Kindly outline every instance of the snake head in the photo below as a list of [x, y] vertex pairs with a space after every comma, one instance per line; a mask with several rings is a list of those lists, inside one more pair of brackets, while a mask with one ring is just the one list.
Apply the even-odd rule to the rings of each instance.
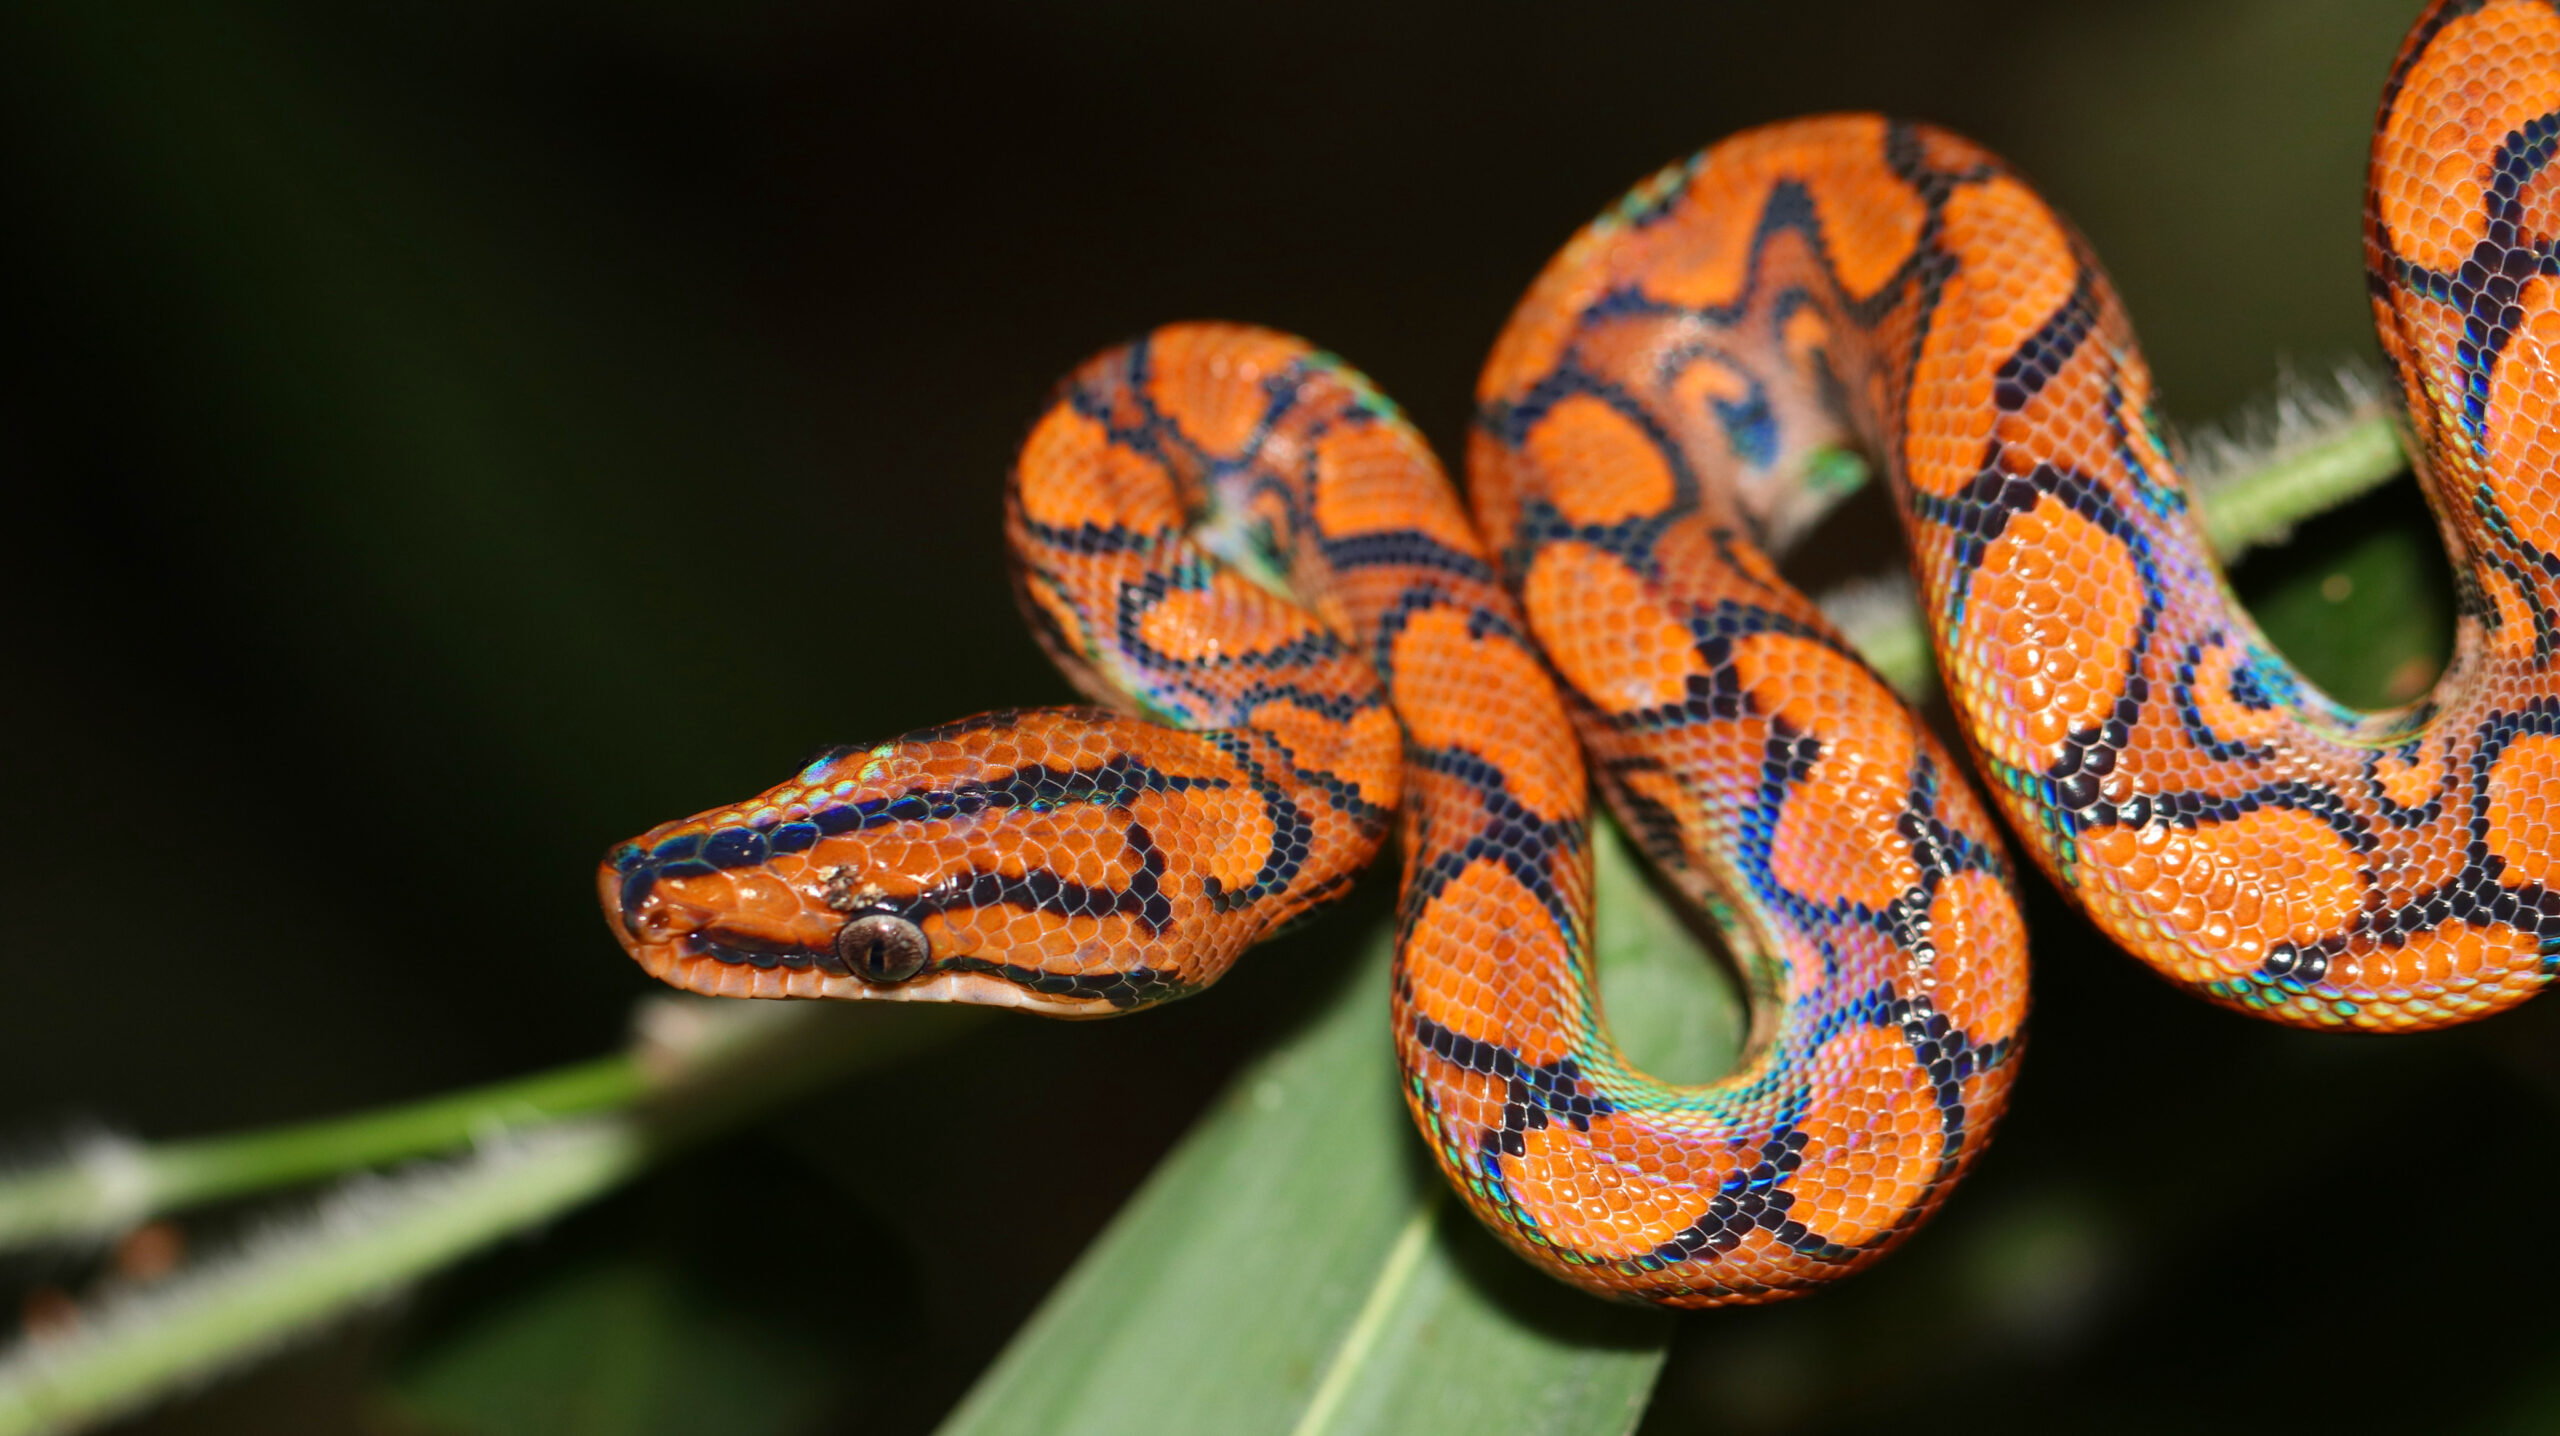
[[[1039, 709], [982, 715], [867, 749], [833, 749], [758, 798], [662, 825], [612, 850], [598, 872], [600, 900], [617, 938], [651, 976], [705, 995], [981, 1003], [1074, 1016], [1110, 1015], [1196, 991], [1220, 974], [1253, 939], [1308, 904], [1239, 890], [1237, 875], [1257, 876], [1267, 850], [1295, 855], [1307, 845], [1293, 828], [1275, 828], [1268, 799], [1233, 755], [1210, 741], [1100, 709]], [[1312, 854], [1355, 871], [1377, 833]]]

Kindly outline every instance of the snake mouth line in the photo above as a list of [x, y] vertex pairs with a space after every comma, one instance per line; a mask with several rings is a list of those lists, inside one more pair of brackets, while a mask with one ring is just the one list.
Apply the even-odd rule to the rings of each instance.
[[768, 970], [776, 968], [795, 970], [814, 968], [830, 976], [848, 976], [847, 968], [831, 949], [822, 951], [795, 944], [713, 929], [686, 933], [676, 944], [685, 957], [709, 957], [723, 963]]
[[[828, 978], [850, 982], [850, 988], [828, 988], [828, 997], [897, 1002], [946, 1003], [1015, 1008], [1057, 1017], [1085, 1019], [1115, 1015], [1131, 1005], [1124, 993], [1119, 1001], [1078, 984], [1067, 984], [1078, 990], [1048, 992], [996, 974], [1007, 970], [999, 964], [962, 960], [931, 966], [904, 982], [875, 982], [851, 973], [835, 952], [734, 933], [704, 930], [654, 945], [679, 962], [707, 958], [727, 966], [792, 972], [814, 970]], [[706, 993], [715, 989], [670, 976], [668, 980]], [[1133, 981], [1143, 987], [1149, 975], [1142, 973]], [[1116, 994], [1119, 984], [1100, 984]]]

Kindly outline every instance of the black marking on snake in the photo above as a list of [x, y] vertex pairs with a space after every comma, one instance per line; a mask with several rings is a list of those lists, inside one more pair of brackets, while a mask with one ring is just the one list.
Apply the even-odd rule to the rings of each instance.
[[1094, 974], [1065, 974], [966, 956], [935, 961], [925, 969], [925, 975], [941, 972], [984, 973], [1033, 992], [1079, 1000], [1104, 1000], [1121, 1011], [1180, 998], [1195, 988], [1172, 973], [1144, 966]]
[[1493, 861], [1537, 900], [1578, 955], [1587, 935], [1565, 896], [1557, 890], [1549, 860], [1559, 851], [1580, 851], [1588, 846], [1587, 825], [1577, 817], [1551, 820], [1540, 817], [1510, 793], [1507, 777], [1498, 764], [1462, 748], [1408, 750], [1407, 768], [1453, 777], [1477, 794], [1482, 809], [1480, 823], [1463, 844], [1447, 846], [1410, 872], [1400, 908], [1400, 931], [1407, 936], [1424, 911], [1474, 862]]
[[2092, 808], [2083, 818], [2084, 827], [2137, 827], [2155, 823], [2190, 829], [2206, 824], [2223, 823], [2263, 809], [2301, 812], [2319, 819], [2357, 853], [2376, 852], [2381, 843], [2369, 820], [2349, 806], [2344, 796], [2321, 784], [2299, 780], [2279, 780], [2234, 795], [2186, 791], [2146, 794], [2138, 803], [2107, 809]]
[[1732, 1252], [1753, 1230], [1765, 1230], [1797, 1255], [1839, 1265], [1894, 1241], [1925, 1215], [1961, 1160], [1968, 1117], [1962, 1098], [1963, 1081], [2008, 1062], [2017, 1051], [2014, 1037], [1978, 1043], [1922, 998], [1892, 1000], [1878, 1016], [1881, 1023], [1899, 1030], [1928, 1082], [1943, 1125], [1936, 1169], [1919, 1198], [1899, 1212], [1891, 1226], [1857, 1247], [1832, 1242], [1792, 1215], [1796, 1194], [1786, 1187], [1805, 1162], [1810, 1138], [1793, 1117], [1776, 1123], [1756, 1165], [1727, 1175], [1701, 1217], [1645, 1254], [1617, 1265], [1634, 1272], [1647, 1272], [1705, 1256]]
[[[2204, 717], [2196, 692], [2206, 649], [2234, 644], [2232, 637], [2217, 628], [2187, 645], [2173, 668], [2172, 705], [2190, 742], [2214, 760], [2226, 762], [2269, 757], [2275, 751], [2272, 743], [2254, 744], [2221, 738]], [[2239, 707], [2256, 713], [2277, 708], [2276, 696], [2267, 691], [2257, 671], [2255, 656], [2240, 644], [2240, 651], [2233, 660], [2225, 686], [2226, 696]]]
[[2080, 265], [2077, 281], [2063, 303], [2003, 361], [1994, 374], [1993, 394], [1996, 407], [2005, 413], [2018, 411], [2061, 371], [2091, 331], [2098, 311], [2089, 269]]
[[1125, 825], [1124, 839], [1137, 867], [1123, 889], [1070, 881], [1045, 868], [1031, 868], [1018, 875], [972, 869], [955, 872], [914, 895], [877, 904], [877, 910], [892, 912], [913, 920], [955, 910], [1006, 906], [1064, 917], [1120, 917], [1136, 923], [1150, 938], [1164, 935], [1172, 926], [1172, 905], [1161, 883], [1166, 869], [1165, 855], [1144, 825], [1132, 819]]
[[1502, 1125], [1483, 1130], [1478, 1144], [1487, 1156], [1499, 1154], [1517, 1157], [1525, 1154], [1525, 1133], [1561, 1122], [1588, 1133], [1593, 1118], [1620, 1110], [1588, 1085], [1578, 1060], [1568, 1055], [1550, 1063], [1530, 1063], [1511, 1047], [1459, 1034], [1422, 1015], [1414, 1019], [1414, 1040], [1423, 1049], [1460, 1068], [1497, 1078], [1507, 1084]]
[[1202, 734], [1245, 772], [1249, 784], [1262, 802], [1270, 835], [1262, 863], [1253, 879], [1231, 890], [1214, 874], [1203, 874], [1202, 887], [1214, 910], [1222, 913], [1236, 910], [1286, 888], [1307, 861], [1314, 839], [1314, 825], [1282, 786], [1271, 779], [1252, 751], [1252, 740], [1245, 732], [1229, 730]]
[[1311, 622], [1304, 630], [1269, 647], [1247, 650], [1220, 648], [1214, 655], [1183, 660], [1156, 649], [1141, 632], [1145, 614], [1176, 591], [1206, 591], [1205, 574], [1197, 583], [1154, 569], [1141, 580], [1122, 583], [1115, 609], [1115, 639], [1122, 651], [1137, 657], [1145, 666], [1170, 674], [1236, 669], [1286, 669], [1315, 663], [1345, 653], [1343, 641], [1329, 629]]
[[1366, 532], [1342, 538], [1319, 538], [1318, 548], [1324, 560], [1339, 574], [1371, 567], [1418, 567], [1491, 585], [1498, 580], [1490, 565], [1479, 557], [1452, 549], [1432, 536], [1414, 529]]
[[[1701, 492], [1698, 478], [1682, 450], [1649, 406], [1614, 382], [1580, 367], [1568, 355], [1517, 399], [1486, 404], [1479, 413], [1476, 425], [1508, 449], [1516, 452], [1526, 444], [1532, 430], [1566, 399], [1576, 397], [1594, 398], [1632, 425], [1663, 458], [1673, 478], [1674, 496], [1661, 512], [1667, 516], [1694, 510]], [[1618, 306], [1630, 313], [1671, 311], [1633, 291], [1615, 291], [1595, 302], [1585, 317], [1603, 315]]]
[[2445, 812], [2444, 796], [2454, 769], [2448, 755], [2443, 774], [2422, 804], [2404, 806], [2389, 796], [2379, 770], [2386, 759], [2397, 758], [2404, 767], [2413, 769], [2422, 761], [2426, 737], [2420, 736], [2395, 747], [2375, 749], [2366, 754], [2361, 765], [2361, 774], [2367, 789], [2367, 796], [2392, 826], [2399, 828], [2422, 827], [2436, 822]]

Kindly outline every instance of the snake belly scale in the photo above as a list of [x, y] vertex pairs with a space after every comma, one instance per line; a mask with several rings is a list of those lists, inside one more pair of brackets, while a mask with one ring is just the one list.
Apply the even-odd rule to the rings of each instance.
[[[2560, 959], [2560, 680], [2560, 173], [2560, 16], [2543, 0], [2448, 0], [2422, 15], [2391, 72], [2375, 142], [2365, 237], [2374, 313], [2461, 584], [2455, 658], [2430, 697], [2390, 714], [2344, 711], [2294, 672], [2231, 601], [2198, 533], [2126, 315], [2083, 241], [1996, 157], [1944, 131], [1869, 115], [1823, 116], [1742, 133], [1646, 181], [1570, 242], [1532, 286], [1487, 361], [1470, 439], [1471, 513], [1397, 409], [1350, 367], [1293, 337], [1235, 325], [1173, 324], [1080, 366], [1033, 425], [1008, 488], [1007, 527], [1021, 607], [1060, 667], [1101, 707], [997, 712], [822, 756], [759, 798], [658, 827], [609, 854], [598, 884], [615, 933], [650, 974], [706, 994], [991, 1002], [1077, 1017], [1123, 1012], [1199, 990], [1256, 941], [1341, 893], [1393, 826], [1406, 853], [1391, 1023], [1410, 1108], [1445, 1174], [1480, 1218], [1523, 1256], [1586, 1290], [1689, 1307], [1779, 1298], [1855, 1271], [1923, 1222], [1988, 1140], [2016, 1067], [2027, 1000], [2024, 933], [2001, 844], [1963, 769], [1771, 564], [1764, 548], [1820, 511], [1818, 471], [1845, 446], [1879, 459], [1903, 518], [1946, 686], [1994, 802], [2041, 867], [2126, 949], [2196, 995], [2288, 1023], [2389, 1032], [2495, 1012], [2540, 990]], [[1756, 999], [1750, 1042], [1722, 1081], [1675, 1087], [1633, 1070], [1610, 1041], [1593, 993], [1587, 793], [1596, 787], [1665, 874], [1721, 918]]]

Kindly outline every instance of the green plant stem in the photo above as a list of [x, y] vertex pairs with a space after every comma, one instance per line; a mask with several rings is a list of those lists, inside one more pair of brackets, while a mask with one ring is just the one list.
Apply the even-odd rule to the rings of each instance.
[[645, 1164], [651, 1147], [639, 1123], [612, 1117], [564, 1120], [511, 1145], [411, 1176], [351, 1186], [302, 1221], [279, 1227], [223, 1260], [123, 1302], [101, 1303], [64, 1337], [27, 1339], [0, 1359], [0, 1436], [67, 1430], [108, 1418], [258, 1354], [311, 1327], [370, 1302], [507, 1234], [539, 1223], [611, 1189]]
[[369, 1113], [231, 1135], [143, 1147], [103, 1138], [85, 1143], [62, 1163], [0, 1179], [0, 1249], [50, 1240], [106, 1237], [159, 1213], [439, 1153], [523, 1127], [629, 1104], [648, 1084], [633, 1056], [620, 1054]]
[[[830, 1079], [916, 1051], [982, 1019], [983, 1009], [947, 1007], [889, 1013], [873, 1006], [739, 1003], [732, 1011], [697, 1012], [683, 1041], [360, 1118], [159, 1149], [133, 1147], [124, 1160], [140, 1164], [147, 1191], [237, 1192], [260, 1175], [311, 1176], [322, 1164], [314, 1143], [334, 1133], [351, 1153], [413, 1155], [430, 1141], [481, 1143], [471, 1157], [347, 1185], [302, 1217], [277, 1223], [233, 1252], [212, 1257], [166, 1282], [92, 1302], [66, 1334], [24, 1340], [0, 1355], [0, 1436], [71, 1429], [109, 1417], [233, 1366], [494, 1242], [549, 1220], [611, 1189], [656, 1159]], [[154, 1165], [173, 1153], [182, 1158], [164, 1184]], [[583, 1102], [590, 1115], [558, 1116]]]
[[2217, 555], [2228, 563], [2250, 549], [2284, 541], [2297, 523], [2347, 502], [2400, 472], [2407, 465], [2398, 428], [2387, 412], [2361, 418], [2264, 466], [2198, 490], [2198, 509], [2205, 535]]

